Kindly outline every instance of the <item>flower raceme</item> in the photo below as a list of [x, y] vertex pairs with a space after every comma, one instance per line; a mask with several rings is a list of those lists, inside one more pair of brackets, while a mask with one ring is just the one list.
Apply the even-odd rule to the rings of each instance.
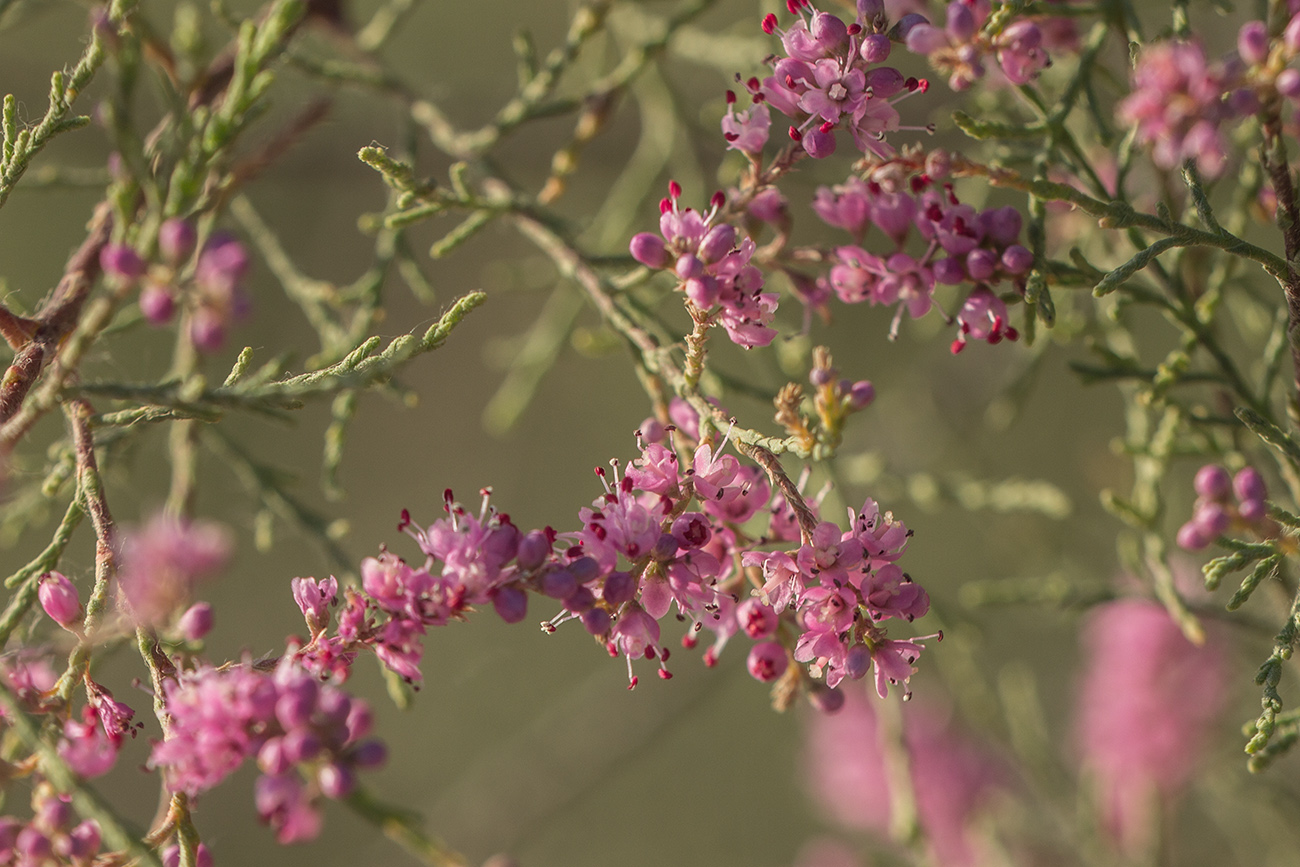
[[[788, 0], [786, 9], [799, 20], [783, 30], [775, 13], [766, 15], [761, 23], [765, 34], [779, 36], [785, 55], [772, 58], [772, 74], [762, 80], [750, 79], [746, 85], [755, 104], [751, 117], [766, 103], [795, 121], [788, 134], [808, 156], [819, 159], [831, 156], [837, 148], [836, 129], [847, 129], [860, 152], [888, 159], [895, 149], [884, 140], [885, 134], [901, 130], [934, 131], [929, 127], [903, 127], [895, 104], [915, 93], [925, 93], [927, 81], [904, 77], [895, 67], [882, 65], [891, 54], [890, 23], [879, 0], [859, 0], [856, 18], [849, 24], [832, 13], [820, 11], [805, 0]], [[735, 145], [741, 136], [740, 123], [729, 114], [722, 127], [730, 145], [751, 154], [756, 151]]]
[[[542, 625], [547, 632], [574, 620], [629, 666], [629, 689], [639, 682], [632, 664], [643, 659], [656, 661], [659, 676], [667, 680], [670, 654], [658, 622], [671, 613], [688, 624], [682, 644], [693, 648], [704, 629], [715, 637], [703, 656], [711, 666], [738, 632], [758, 643], [746, 664], [756, 679], [799, 681], [790, 662], [802, 662], [830, 688], [873, 671], [882, 697], [891, 685], [907, 686], [922, 639], [889, 639], [885, 624], [890, 618], [911, 621], [927, 612], [930, 598], [897, 564], [911, 536], [904, 525], [869, 499], [851, 516], [848, 531], [823, 520], [793, 550], [763, 550], [772, 540], [787, 539], [785, 506], [768, 507], [770, 487], [758, 472], [725, 452], [726, 442], [704, 441], [689, 451], [642, 440], [640, 455], [622, 473], [619, 461], [596, 471], [605, 491], [590, 506], [579, 509], [579, 529], [561, 534], [549, 528], [524, 532], [491, 506], [488, 491], [476, 516], [446, 493], [446, 517], [420, 529], [404, 514], [401, 526], [426, 554], [423, 563], [409, 563], [387, 551], [362, 563], [362, 589], [347, 591], [340, 607], [334, 580], [297, 579], [294, 591], [312, 638], [290, 649], [298, 663], [322, 676], [342, 678], [359, 652], [367, 649], [401, 677], [419, 681], [423, 637], [428, 628], [464, 618], [476, 606], [490, 605], [508, 623], [524, 619], [531, 595], [559, 602], [560, 612]], [[331, 609], [339, 608], [333, 632], [328, 627]]]
[[631, 239], [630, 252], [637, 261], [652, 269], [673, 271], [689, 303], [713, 323], [722, 325], [733, 342], [745, 348], [769, 345], [777, 333], [770, 325], [777, 306], [778, 295], [762, 291], [765, 279], [760, 269], [749, 262], [757, 246], [749, 237], [740, 237], [735, 227], [725, 222], [715, 222], [726, 200], [721, 192], [713, 196], [707, 214], [680, 206], [681, 187], [673, 181], [669, 187], [669, 196], [661, 201], [660, 236], [642, 232]]

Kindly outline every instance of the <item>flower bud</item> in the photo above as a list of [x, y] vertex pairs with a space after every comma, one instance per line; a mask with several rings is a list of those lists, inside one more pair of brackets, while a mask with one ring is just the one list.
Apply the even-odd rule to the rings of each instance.
[[869, 64], [881, 63], [888, 59], [892, 47], [888, 37], [883, 34], [871, 34], [864, 37], [859, 52], [862, 59]]
[[1253, 467], [1245, 467], [1236, 474], [1233, 479], [1233, 490], [1239, 501], [1264, 500], [1267, 495], [1265, 484], [1260, 474]]
[[653, 269], [660, 269], [666, 267], [669, 257], [664, 241], [660, 236], [646, 232], [635, 235], [630, 241], [630, 252], [634, 259], [646, 266]]
[[1226, 469], [1217, 465], [1205, 465], [1197, 473], [1193, 483], [1193, 487], [1198, 496], [1211, 500], [1225, 500], [1232, 490], [1232, 479]]
[[198, 602], [192, 606], [182, 615], [177, 624], [179, 632], [186, 641], [194, 642], [202, 639], [212, 630], [214, 623], [213, 607], [207, 602]]
[[37, 597], [48, 616], [65, 628], [70, 628], [79, 623], [82, 615], [82, 609], [76, 588], [67, 577], [56, 571], [47, 572], [41, 579]]
[[751, 650], [747, 659], [747, 668], [752, 677], [762, 682], [771, 682], [781, 677], [788, 668], [789, 661], [784, 647], [777, 642], [768, 641], [755, 645]]
[[103, 248], [100, 253], [100, 264], [105, 273], [121, 281], [129, 283], [137, 279], [144, 273], [145, 264], [137, 252], [128, 245], [117, 243], [110, 243]]
[[1263, 21], [1256, 20], [1247, 22], [1240, 28], [1237, 43], [1238, 52], [1244, 62], [1252, 66], [1262, 63], [1268, 57], [1269, 43], [1267, 28]]
[[174, 266], [178, 265], [186, 260], [193, 251], [197, 238], [195, 229], [188, 221], [177, 218], [172, 218], [164, 222], [159, 228], [158, 241], [159, 251], [166, 262]]

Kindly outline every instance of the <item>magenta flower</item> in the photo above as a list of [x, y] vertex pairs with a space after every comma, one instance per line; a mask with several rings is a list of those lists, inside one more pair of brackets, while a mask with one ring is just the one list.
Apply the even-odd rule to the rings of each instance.
[[1191, 645], [1160, 604], [1144, 599], [1124, 599], [1096, 607], [1085, 625], [1082, 640], [1087, 662], [1079, 687], [1075, 722], [1083, 767], [1090, 776], [1103, 823], [1123, 852], [1146, 852], [1160, 817], [1154, 810], [1167, 810], [1192, 777], [1206, 750], [1208, 735], [1227, 695], [1227, 668], [1223, 650], [1213, 633], [1204, 646]]
[[188, 605], [199, 582], [213, 576], [224, 567], [230, 548], [229, 535], [219, 525], [206, 521], [188, 522], [159, 514], [141, 529], [127, 533], [123, 546], [119, 583], [119, 602], [137, 623], [153, 626], [165, 625], [172, 616]]
[[729, 148], [753, 155], [760, 154], [769, 137], [771, 123], [770, 110], [764, 102], [757, 102], [745, 111], [735, 112], [735, 94], [731, 91], [727, 91], [727, 113], [721, 121], [721, 127]]
[[1152, 159], [1160, 168], [1173, 169], [1188, 159], [1195, 160], [1201, 173], [1208, 178], [1218, 177], [1226, 166], [1226, 143], [1219, 127], [1234, 114], [1226, 97], [1233, 83], [1223, 66], [1209, 63], [1200, 43], [1170, 41], [1153, 44], [1144, 49], [1132, 74], [1132, 93], [1118, 105], [1116, 113], [1121, 122], [1137, 126], [1137, 141], [1152, 146]]
[[[983, 847], [974, 821], [996, 791], [1006, 786], [1005, 774], [999, 764], [978, 744], [953, 732], [951, 726], [933, 710], [913, 703], [904, 709], [902, 744], [916, 802], [917, 816], [932, 863], [953, 867], [968, 867], [998, 863], [993, 850]], [[885, 835], [890, 831], [893, 809], [890, 777], [886, 769], [886, 734], [877, 722], [873, 702], [851, 689], [837, 714], [812, 714], [807, 716], [806, 756], [807, 780], [814, 798], [826, 816], [845, 828]]]

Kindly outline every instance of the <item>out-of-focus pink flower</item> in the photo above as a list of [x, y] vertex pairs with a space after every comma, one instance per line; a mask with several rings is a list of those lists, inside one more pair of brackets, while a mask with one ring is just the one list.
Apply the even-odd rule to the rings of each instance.
[[128, 534], [123, 549], [120, 576], [120, 589], [125, 605], [136, 622], [155, 626], [165, 624], [170, 617], [188, 604], [198, 582], [213, 575], [223, 567], [229, 554], [230, 542], [226, 530], [211, 522], [186, 522], [160, 514], [138, 531]]
[[1203, 647], [1190, 644], [1162, 606], [1150, 600], [1125, 599], [1097, 607], [1084, 627], [1082, 641], [1088, 661], [1079, 689], [1076, 724], [1083, 767], [1092, 777], [1104, 824], [1123, 851], [1141, 851], [1153, 832], [1156, 807], [1168, 807], [1189, 780], [1204, 753], [1207, 735], [1225, 699], [1227, 673], [1223, 651], [1212, 635]]
[[[969, 829], [977, 808], [994, 789], [1005, 787], [1006, 777], [999, 763], [972, 742], [954, 734], [942, 716], [922, 705], [910, 704], [903, 710], [903, 739], [919, 821], [935, 864], [957, 867], [987, 863], [977, 837]], [[889, 736], [879, 726], [873, 701], [858, 690], [848, 690], [843, 709], [835, 715], [819, 714], [807, 716], [807, 775], [813, 797], [832, 820], [846, 828], [882, 834], [889, 832], [892, 815], [891, 793], [882, 738]]]

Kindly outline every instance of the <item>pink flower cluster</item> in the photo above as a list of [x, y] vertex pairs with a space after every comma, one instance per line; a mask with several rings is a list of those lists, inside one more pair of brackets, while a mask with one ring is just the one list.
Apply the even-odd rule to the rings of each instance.
[[703, 314], [724, 327], [733, 342], [745, 348], [769, 345], [777, 333], [770, 325], [778, 303], [777, 294], [763, 292], [764, 280], [762, 272], [750, 262], [757, 245], [748, 237], [737, 238], [737, 228], [725, 222], [713, 223], [726, 200], [720, 192], [713, 196], [710, 209], [706, 214], [678, 205], [682, 190], [675, 181], [669, 187], [669, 196], [661, 201], [660, 236], [641, 232], [631, 239], [630, 252], [637, 261], [653, 269], [673, 270], [688, 301]]
[[[682, 644], [693, 647], [702, 628], [716, 635], [704, 658], [712, 665], [728, 641], [740, 631], [757, 643], [747, 659], [750, 673], [763, 682], [782, 678], [792, 661], [809, 663], [811, 673], [833, 688], [844, 678], [861, 678], [874, 668], [878, 691], [884, 696], [890, 684], [907, 684], [922, 647], [919, 639], [889, 639], [881, 623], [893, 617], [911, 621], [927, 612], [930, 598], [897, 564], [911, 533], [869, 498], [846, 531], [827, 521], [803, 534], [790, 504], [780, 494], [769, 502], [769, 485], [759, 470], [723, 453], [726, 442], [702, 441], [684, 464], [670, 437], [674, 428], [644, 425], [659, 441], [641, 441], [641, 455], [622, 473], [596, 469], [605, 491], [591, 506], [579, 510], [580, 530], [559, 534], [549, 529], [522, 533], [485, 501], [476, 518], [447, 496], [448, 517], [421, 531], [402, 521], [427, 557], [424, 563], [413, 567], [389, 552], [363, 563], [364, 594], [350, 594], [335, 637], [324, 635], [334, 586], [301, 604], [315, 637], [297, 655], [316, 671], [366, 645], [393, 670], [411, 679], [419, 678], [420, 640], [426, 627], [462, 617], [471, 606], [489, 604], [509, 623], [525, 618], [529, 593], [560, 601], [562, 612], [544, 625], [549, 630], [574, 619], [628, 662], [630, 687], [637, 684], [633, 660], [656, 659], [660, 677], [667, 679], [670, 652], [662, 639], [659, 620], [671, 613], [690, 624]], [[803, 542], [785, 551], [755, 550], [745, 526], [765, 510], [769, 518], [759, 543]]]
[[1193, 483], [1197, 496], [1192, 518], [1180, 527], [1176, 539], [1180, 547], [1190, 551], [1204, 550], [1217, 538], [1234, 529], [1252, 533], [1261, 537], [1273, 535], [1276, 525], [1268, 518], [1266, 501], [1267, 491], [1263, 479], [1253, 467], [1245, 467], [1232, 476], [1219, 465], [1206, 465], [1199, 470]]
[[[903, 129], [895, 104], [915, 93], [924, 93], [929, 83], [904, 76], [896, 68], [882, 65], [891, 53], [890, 25], [880, 0], [858, 0], [856, 20], [847, 24], [836, 15], [815, 9], [808, 0], [787, 0], [787, 10], [799, 19], [787, 29], [780, 29], [776, 15], [768, 14], [761, 23], [765, 33], [779, 35], [786, 56], [775, 59], [771, 75], [762, 80], [752, 79], [746, 84], [757, 107], [749, 111], [746, 121], [724, 120], [724, 131], [732, 145], [753, 154], [755, 142], [761, 148], [757, 128], [769, 122], [761, 104], [771, 105], [795, 121], [788, 133], [814, 159], [833, 155], [837, 145], [835, 130], [847, 127], [859, 151], [888, 159], [895, 151], [884, 139], [885, 134]], [[747, 139], [743, 147], [736, 142]]]
[[68, 797], [56, 794], [46, 783], [36, 787], [32, 795], [32, 817], [25, 822], [11, 816], [0, 817], [0, 864], [4, 867], [42, 867], [46, 865], [66, 865], [70, 867], [90, 867], [99, 853], [101, 845], [101, 833], [98, 823], [91, 819], [76, 823], [76, 816]]
[[1028, 83], [1051, 62], [1044, 48], [1045, 37], [1037, 23], [1027, 19], [1016, 20], [996, 34], [989, 34], [983, 30], [992, 10], [991, 0], [954, 0], [947, 5], [945, 26], [941, 29], [926, 22], [910, 27], [905, 36], [907, 48], [915, 53], [927, 55], [932, 66], [948, 75], [949, 86], [956, 91], [963, 91], [985, 76], [988, 60], [993, 56], [1010, 83], [1021, 85]]
[[1154, 809], [1172, 800], [1190, 779], [1205, 748], [1210, 729], [1226, 697], [1227, 673], [1223, 652], [1213, 633], [1203, 647], [1190, 644], [1162, 606], [1150, 600], [1126, 599], [1099, 606], [1086, 621], [1083, 640], [1088, 661], [1080, 689], [1076, 720], [1083, 764], [1091, 774], [1104, 825], [1122, 849], [1131, 854], [1148, 851], [1160, 818]]
[[153, 747], [149, 766], [165, 769], [169, 787], [195, 795], [218, 785], [247, 759], [255, 756], [261, 773], [255, 785], [255, 800], [259, 815], [275, 829], [280, 842], [287, 843], [315, 838], [322, 822], [317, 802], [321, 796], [337, 800], [348, 796], [356, 785], [356, 770], [381, 765], [387, 754], [381, 742], [367, 738], [373, 724], [368, 705], [327, 684], [286, 655], [271, 673], [247, 663], [221, 668], [202, 666], [182, 673], [166, 684], [165, 695], [171, 722], [167, 737]]
[[[904, 754], [919, 821], [933, 863], [954, 867], [968, 867], [991, 862], [989, 847], [981, 846], [974, 820], [998, 790], [1008, 788], [1007, 770], [975, 742], [956, 734], [941, 714], [928, 707], [911, 705], [903, 712], [900, 742], [893, 746]], [[823, 814], [842, 827], [885, 835], [891, 830], [895, 784], [886, 767], [890, 733], [881, 725], [872, 703], [853, 690], [839, 714], [817, 714], [808, 719], [806, 766], [809, 787]]]
[[[914, 176], [910, 191], [896, 184], [891, 190], [853, 176], [840, 186], [819, 188], [812, 207], [826, 223], [849, 231], [858, 243], [835, 248], [833, 268], [819, 282], [846, 303], [865, 303], [897, 307], [890, 334], [895, 336], [904, 310], [917, 319], [934, 307], [933, 293], [938, 284], [975, 284], [957, 315], [959, 333], [951, 348], [956, 354], [972, 339], [995, 344], [1004, 339], [1017, 340], [1018, 332], [1008, 324], [1006, 305], [988, 286], [1007, 280], [1021, 293], [1033, 262], [1033, 254], [1019, 242], [1023, 222], [1018, 210], [1009, 206], [978, 211], [958, 200], [949, 184], [938, 187], [925, 174]], [[894, 250], [880, 257], [859, 246], [870, 226], [878, 227]], [[925, 245], [925, 252], [918, 257], [903, 250], [913, 230]]]
[[1210, 63], [1198, 41], [1170, 41], [1150, 45], [1142, 51], [1132, 74], [1132, 93], [1117, 105], [1117, 116], [1123, 124], [1137, 126], [1137, 142], [1152, 146], [1152, 159], [1160, 168], [1173, 169], [1192, 159], [1203, 176], [1214, 179], [1223, 173], [1227, 160], [1226, 140], [1222, 129], [1229, 121], [1254, 112], [1259, 107], [1255, 95], [1243, 86], [1241, 63]]
[[173, 318], [179, 300], [189, 308], [188, 324], [189, 336], [194, 345], [203, 352], [215, 352], [223, 346], [229, 326], [248, 317], [252, 303], [242, 284], [249, 266], [248, 255], [243, 245], [231, 235], [218, 233], [210, 237], [198, 254], [190, 280], [182, 282], [181, 276], [196, 247], [197, 233], [189, 222], [175, 218], [163, 222], [158, 237], [159, 262], [147, 263], [133, 247], [119, 243], [108, 244], [102, 251], [100, 259], [104, 272], [124, 283], [142, 282], [138, 304], [146, 319], [156, 325], [163, 325]]

